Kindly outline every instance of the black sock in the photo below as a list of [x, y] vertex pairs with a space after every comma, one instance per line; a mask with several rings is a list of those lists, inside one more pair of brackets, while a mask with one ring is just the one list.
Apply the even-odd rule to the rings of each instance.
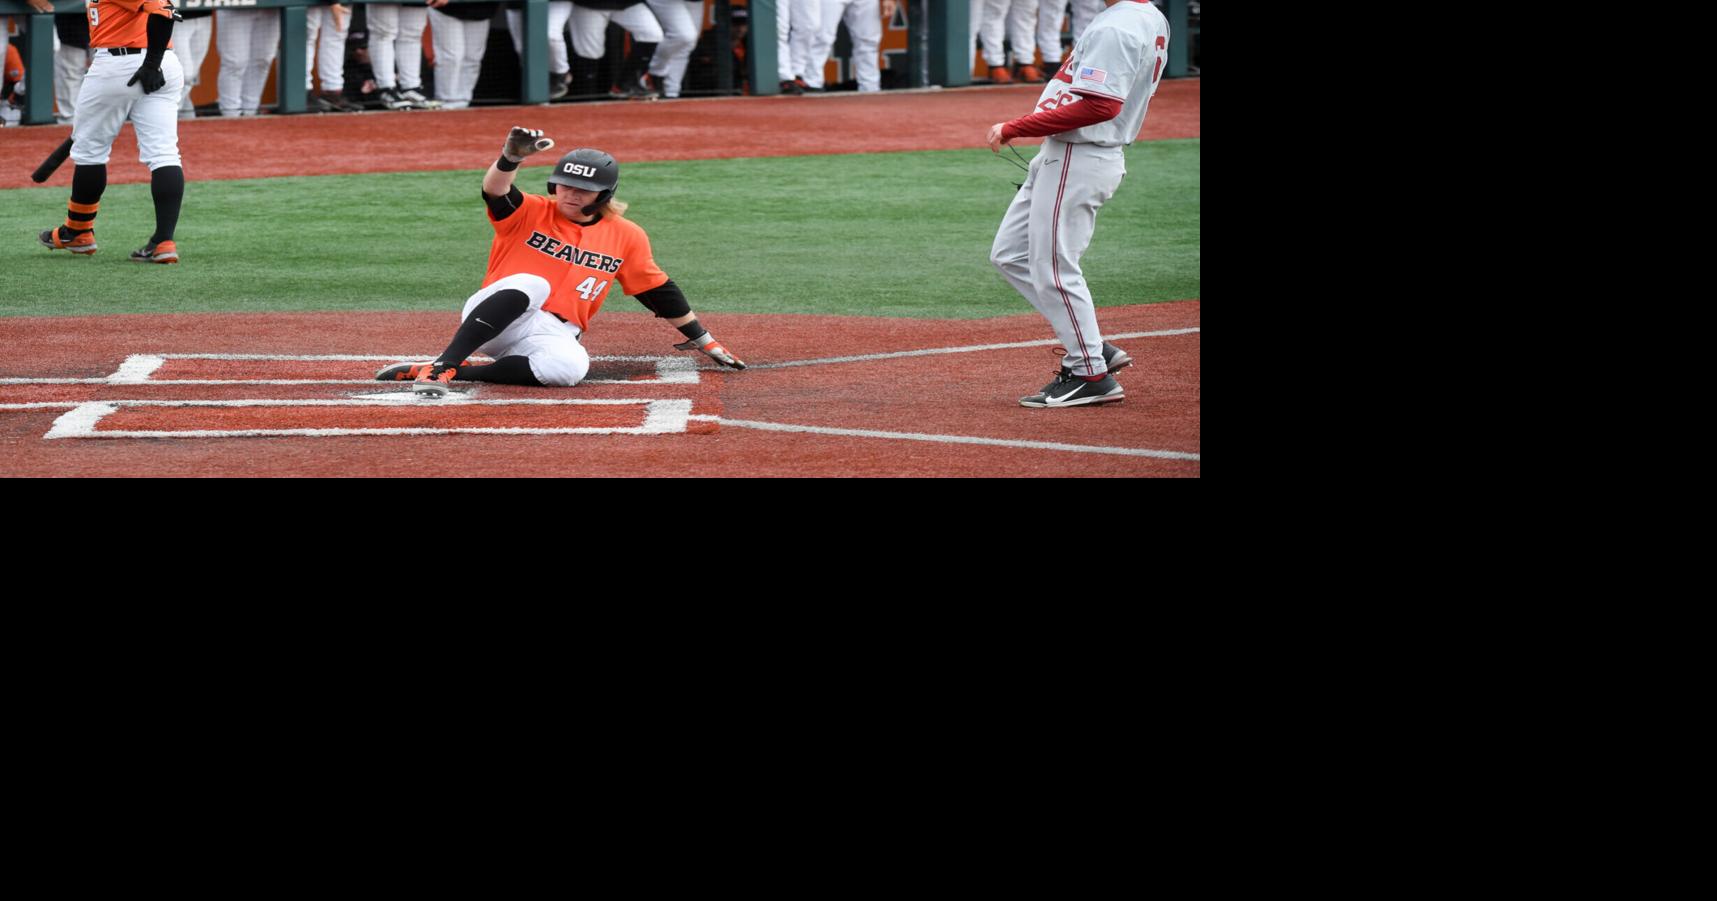
[[524, 356], [506, 356], [489, 365], [476, 365], [458, 370], [455, 379], [460, 380], [531, 386], [543, 386], [530, 367], [529, 358]]
[[105, 164], [91, 165], [75, 165], [71, 196], [68, 206], [67, 224], [60, 227], [61, 239], [70, 242], [79, 232], [92, 229], [101, 198], [107, 184], [107, 169]]
[[173, 240], [184, 194], [185, 182], [182, 167], [169, 166], [155, 169], [151, 175], [151, 186], [157, 222], [155, 232], [149, 242], [151, 246]]
[[105, 164], [87, 165], [75, 165], [72, 186], [72, 202], [83, 204], [93, 204], [99, 202], [105, 190], [107, 182], [107, 168]]
[[443, 353], [436, 358], [436, 363], [448, 366], [457, 366], [481, 346], [495, 337], [529, 308], [529, 297], [522, 291], [508, 289], [496, 292], [481, 302], [464, 321]]

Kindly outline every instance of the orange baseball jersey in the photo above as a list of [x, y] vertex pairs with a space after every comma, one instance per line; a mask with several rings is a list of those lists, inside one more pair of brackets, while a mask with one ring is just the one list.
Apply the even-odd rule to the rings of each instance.
[[625, 219], [606, 216], [590, 226], [580, 226], [560, 215], [552, 198], [524, 193], [520, 207], [504, 219], [497, 221], [492, 210], [488, 215], [496, 231], [483, 287], [510, 275], [526, 273], [542, 276], [551, 286], [551, 295], [543, 308], [584, 330], [603, 303], [611, 283], [618, 280], [624, 293], [633, 296], [662, 286], [669, 278], [654, 262], [648, 237], [641, 227]]
[[4, 53], [3, 64], [3, 76], [0, 80], [7, 82], [15, 82], [23, 80], [25, 71], [21, 58], [15, 45], [9, 42]]
[[170, 0], [87, 0], [86, 4], [90, 27], [90, 48], [117, 48], [122, 47], [147, 48], [146, 17], [152, 15], [173, 16], [175, 9]]

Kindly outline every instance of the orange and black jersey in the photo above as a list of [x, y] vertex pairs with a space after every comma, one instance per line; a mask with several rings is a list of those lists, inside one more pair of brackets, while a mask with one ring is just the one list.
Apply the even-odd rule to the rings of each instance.
[[610, 285], [617, 281], [625, 294], [637, 296], [665, 285], [670, 279], [654, 262], [649, 240], [642, 227], [623, 218], [607, 216], [585, 226], [566, 220], [550, 197], [524, 194], [514, 187], [503, 197], [484, 196], [495, 232], [484, 287], [508, 276], [527, 272], [544, 278], [551, 285], [551, 294], [543, 309], [584, 330], [602, 305]]
[[171, 20], [176, 12], [170, 0], [86, 0], [86, 8], [90, 26], [90, 48], [134, 48], [143, 49], [147, 47], [147, 22], [149, 16], [164, 16]]

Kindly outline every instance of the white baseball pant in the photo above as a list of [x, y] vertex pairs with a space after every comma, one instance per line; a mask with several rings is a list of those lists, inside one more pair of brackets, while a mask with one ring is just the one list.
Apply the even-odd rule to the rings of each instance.
[[280, 37], [280, 18], [278, 9], [223, 9], [216, 9], [215, 42], [221, 59], [218, 100], [222, 116], [258, 115], [269, 70], [275, 57]]
[[486, 50], [490, 20], [466, 21], [445, 14], [436, 9], [429, 9], [429, 16], [435, 59], [435, 97], [446, 111], [469, 108]]
[[1035, 65], [1036, 47], [1036, 25], [1038, 0], [1012, 0], [1006, 18], [1007, 36], [1014, 63], [1021, 66]]
[[421, 88], [422, 44], [429, 11], [422, 7], [403, 7], [397, 4], [368, 4], [366, 8], [370, 40], [370, 56], [378, 89], [415, 90]]
[[305, 90], [315, 89], [312, 79], [312, 68], [320, 69], [321, 91], [339, 93], [344, 89], [343, 66], [351, 12], [337, 22], [331, 6], [311, 6], [306, 8], [306, 32], [307, 36]]
[[76, 165], [104, 165], [109, 161], [112, 144], [127, 120], [133, 124], [141, 160], [152, 172], [158, 168], [181, 165], [177, 139], [177, 108], [183, 85], [183, 72], [177, 56], [167, 53], [160, 63], [165, 82], [161, 89], [145, 94], [141, 86], [126, 84], [142, 65], [144, 54], [114, 55], [105, 50], [96, 50], [75, 102], [77, 111], [70, 160]]
[[1106, 371], [1094, 303], [1079, 263], [1094, 233], [1097, 212], [1113, 195], [1125, 174], [1125, 147], [1069, 143], [1047, 137], [1029, 167], [1028, 176], [1006, 212], [993, 243], [990, 259], [1013, 287], [1049, 321], [1068, 354], [1062, 363], [1078, 375], [1095, 375]]
[[477, 351], [498, 360], [505, 356], [524, 356], [528, 358], [533, 375], [545, 386], [571, 387], [583, 380], [590, 369], [589, 354], [578, 340], [580, 333], [579, 327], [541, 310], [551, 294], [551, 285], [540, 276], [522, 273], [501, 278], [470, 296], [463, 307], [462, 320], [469, 317], [480, 303], [499, 291], [512, 289], [523, 292], [529, 299], [527, 310], [492, 339], [479, 347]]
[[606, 30], [610, 20], [630, 33], [634, 42], [658, 44], [663, 40], [662, 29], [655, 16], [646, 5], [639, 4], [620, 10], [597, 10], [575, 5], [570, 19], [573, 51], [580, 57], [593, 60], [603, 58], [606, 48]]
[[1096, 15], [1104, 11], [1105, 7], [1102, 0], [1072, 0], [1070, 31], [1072, 39], [1076, 43], [1083, 33], [1085, 29]]
[[823, 0], [822, 19], [823, 25], [816, 44], [812, 48], [805, 79], [808, 87], [823, 88], [825, 66], [837, 37], [840, 24], [844, 21], [852, 41], [852, 64], [860, 92], [875, 92], [880, 90], [879, 54], [882, 31], [880, 0]]
[[1037, 20], [1036, 42], [1037, 48], [1042, 58], [1042, 67], [1047, 70], [1059, 66], [1065, 53], [1061, 41], [1062, 25], [1065, 20], [1067, 11], [1067, 0], [1039, 0]]
[[664, 98], [677, 98], [694, 49], [703, 30], [705, 10], [703, 0], [646, 0], [647, 4], [658, 20], [664, 34], [662, 41], [657, 48], [650, 67], [650, 74], [660, 81]]
[[[54, 88], [57, 107], [56, 119], [60, 125], [72, 122], [75, 117], [76, 99], [86, 72], [91, 61], [91, 50], [59, 43], [56, 35], [54, 74]], [[0, 57], [5, 53], [0, 48]]]
[[1006, 34], [1009, 0], [984, 0], [981, 22], [977, 32], [983, 48], [983, 56], [990, 67], [1006, 67], [1007, 59], [1004, 50], [1004, 39]]
[[[553, 75], [564, 76], [570, 71], [566, 35], [566, 27], [573, 10], [573, 0], [552, 0], [548, 3], [547, 16], [548, 42], [549, 51], [548, 70]], [[515, 52], [523, 57], [523, 11], [508, 9], [505, 14]]]
[[172, 39], [174, 53], [179, 57], [185, 80], [179, 108], [180, 118], [194, 118], [194, 104], [191, 97], [193, 87], [200, 83], [200, 70], [206, 58], [213, 34], [213, 16], [204, 16], [175, 23]]

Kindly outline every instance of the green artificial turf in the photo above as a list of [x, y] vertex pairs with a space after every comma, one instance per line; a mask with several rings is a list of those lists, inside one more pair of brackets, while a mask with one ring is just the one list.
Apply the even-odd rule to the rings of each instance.
[[[78, 315], [164, 312], [455, 309], [482, 282], [491, 235], [479, 196], [480, 171], [190, 182], [177, 235], [184, 262], [176, 266], [141, 265], [126, 258], [153, 231], [148, 185], [110, 186], [96, 224], [100, 253], [83, 258], [36, 247], [36, 232], [63, 219], [66, 188], [0, 191], [0, 315]], [[992, 235], [1023, 173], [983, 148], [973, 150], [624, 164], [619, 197], [633, 205], [628, 216], [649, 231], [658, 263], [685, 291], [695, 310], [955, 318], [1016, 314], [1030, 310], [987, 261]], [[1200, 142], [1194, 139], [1135, 143], [1128, 151], [1129, 176], [1103, 211], [1083, 268], [1100, 306], [1196, 298], [1200, 289]], [[521, 169], [520, 188], [541, 193], [547, 168]], [[615, 299], [611, 309], [639, 309], [631, 301]]]

